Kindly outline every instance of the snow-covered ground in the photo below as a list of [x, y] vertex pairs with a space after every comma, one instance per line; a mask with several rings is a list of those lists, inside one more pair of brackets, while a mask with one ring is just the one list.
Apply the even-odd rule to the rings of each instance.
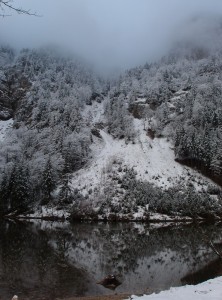
[[49, 207], [41, 206], [41, 208], [37, 210], [33, 213], [25, 215], [26, 216], [21, 215], [20, 217], [22, 218], [26, 218], [27, 217], [35, 219], [35, 218], [39, 218], [43, 219], [48, 217], [57, 218], [64, 220], [68, 218], [70, 214], [65, 210], [57, 210], [52, 207]]
[[210, 181], [195, 171], [176, 162], [174, 152], [171, 143], [165, 138], [159, 138], [151, 139], [144, 130], [142, 121], [134, 118], [134, 122], [137, 133], [137, 139], [135, 143], [127, 143], [123, 140], [118, 140], [114, 138], [104, 130], [100, 130], [100, 134], [103, 140], [94, 137], [94, 143], [92, 147], [93, 154], [93, 158], [90, 164], [85, 167], [74, 174], [72, 182], [73, 187], [77, 188], [84, 196], [91, 189], [98, 187], [100, 188], [106, 180], [108, 175], [109, 170], [112, 166], [113, 161], [121, 162], [122, 167], [133, 168], [137, 173], [137, 178], [143, 181], [147, 181], [165, 189], [176, 185], [182, 182], [186, 184], [189, 179], [193, 176], [200, 184], [193, 182], [197, 190], [201, 186]]
[[145, 295], [141, 297], [133, 296], [129, 298], [131, 299], [144, 300], [217, 300], [222, 299], [222, 277], [218, 277], [218, 278], [213, 279], [194, 286], [192, 285], [188, 285], [181, 287], [176, 288], [172, 288], [169, 290], [161, 292], [158, 294]]
[[3, 141], [6, 136], [7, 132], [7, 130], [11, 128], [13, 123], [13, 119], [8, 119], [10, 120], [4, 121], [0, 120], [0, 142]]
[[[83, 113], [83, 117], [91, 128], [95, 128], [100, 135], [92, 136], [93, 142], [91, 145], [92, 157], [87, 165], [73, 174], [71, 185], [73, 190], [75, 189], [86, 198], [80, 203], [85, 207], [89, 207], [89, 203], [95, 212], [99, 209], [106, 193], [105, 189], [112, 182], [114, 184], [111, 189], [117, 191], [115, 195], [112, 199], [113, 203], [118, 203], [125, 191], [120, 184], [111, 180], [114, 178], [121, 178], [126, 174], [126, 170], [133, 168], [137, 175], [137, 179], [141, 181], [152, 183], [158, 187], [165, 189], [179, 185], [182, 189], [191, 182], [197, 190], [202, 190], [207, 188], [210, 180], [201, 175], [197, 172], [176, 162], [172, 144], [165, 138], [150, 138], [144, 128], [144, 122], [138, 119], [134, 119], [134, 125], [136, 133], [135, 143], [130, 142], [126, 143], [124, 139], [115, 139], [106, 131], [105, 124], [103, 103], [93, 102], [92, 106], [86, 106]], [[37, 210], [34, 214], [29, 215], [31, 218], [52, 216], [60, 218], [67, 218], [70, 214], [70, 207], [64, 210], [58, 210], [43, 207], [41, 211]], [[161, 214], [153, 213], [149, 215], [150, 220], [158, 221], [175, 221], [176, 219], [185, 221], [185, 217], [171, 217]], [[143, 220], [145, 213], [144, 207], [142, 208], [138, 207], [136, 212], [130, 217], [135, 220]], [[187, 216], [186, 221], [192, 221]], [[99, 130], [98, 128], [104, 128]]]

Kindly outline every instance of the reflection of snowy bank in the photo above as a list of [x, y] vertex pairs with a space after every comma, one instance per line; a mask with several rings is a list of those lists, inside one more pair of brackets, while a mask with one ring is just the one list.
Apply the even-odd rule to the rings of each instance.
[[180, 287], [176, 288], [172, 288], [169, 290], [158, 293], [160, 294], [145, 295], [141, 297], [132, 296], [130, 299], [145, 300], [179, 300], [177, 299], [184, 300], [217, 300], [222, 299], [222, 291], [221, 287], [222, 283], [222, 277], [219, 277], [212, 280], [209, 280], [203, 283], [193, 286], [194, 285]]
[[[130, 295], [143, 295], [166, 290], [173, 286], [180, 286], [184, 284], [194, 283], [193, 279], [195, 275], [195, 282], [201, 282], [222, 274], [209, 272], [209, 265], [213, 265], [213, 270], [218, 269], [215, 266], [215, 254], [203, 240], [203, 236], [210, 236], [213, 242], [217, 244], [221, 241], [221, 226], [210, 225], [196, 226], [170, 226], [170, 222], [163, 224], [169, 226], [162, 228], [157, 222], [151, 226], [145, 223], [79, 223], [71, 224], [67, 222], [49, 222], [37, 220], [29, 222], [5, 222], [1, 228], [1, 234], [0, 253], [5, 254], [0, 257], [0, 272], [5, 275], [6, 280], [11, 279], [8, 284], [18, 278], [17, 290], [10, 291], [10, 296], [20, 290], [30, 298], [37, 299], [36, 295], [40, 295], [38, 299], [43, 299], [46, 294], [57, 292], [50, 297], [50, 299], [62, 299], [78, 295], [95, 297], [87, 300], [96, 300], [96, 296], [109, 300], [101, 295], [111, 295], [115, 293], [96, 283], [110, 274], [114, 274], [121, 283], [115, 290], [116, 295], [127, 295], [118, 299], [125, 299]], [[0, 290], [0, 299], [12, 299], [3, 295], [4, 291]], [[11, 241], [6, 248], [4, 246], [7, 241]], [[202, 278], [203, 269], [206, 276]], [[14, 269], [15, 264], [19, 268]], [[4, 283], [2, 278], [0, 285]], [[216, 266], [222, 264], [218, 262]], [[110, 300], [114, 300], [111, 296]]]
[[[101, 222], [89, 224], [85, 223], [71, 225], [67, 227], [67, 231], [63, 238], [64, 252], [64, 256], [68, 265], [84, 271], [94, 283], [110, 274], [115, 274], [122, 284], [115, 291], [120, 294], [125, 293], [145, 294], [154, 291], [164, 290], [172, 286], [181, 286], [183, 278], [189, 274], [196, 272], [204, 267], [206, 263], [214, 259], [214, 254], [205, 244], [202, 240], [202, 232], [196, 232], [194, 235], [194, 227], [184, 226], [182, 227], [154, 228], [161, 225], [156, 223], [152, 226], [137, 223], [107, 224]], [[58, 241], [58, 233], [50, 231], [49, 242], [55, 253], [59, 254], [61, 245]], [[90, 284], [89, 295], [96, 295], [93, 290], [98, 288], [100, 293], [108, 293], [103, 287], [91, 285]], [[215, 227], [205, 227], [209, 232], [210, 237]], [[214, 240], [220, 239], [221, 233], [214, 235]]]

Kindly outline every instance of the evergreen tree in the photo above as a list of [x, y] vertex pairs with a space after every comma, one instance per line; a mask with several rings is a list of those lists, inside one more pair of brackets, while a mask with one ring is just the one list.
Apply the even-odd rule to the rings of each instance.
[[8, 177], [6, 173], [4, 172], [0, 188], [0, 216], [7, 214], [9, 205], [9, 200], [10, 192], [8, 188]]
[[23, 212], [27, 210], [29, 205], [31, 201], [30, 197], [31, 191], [31, 186], [29, 180], [29, 174], [27, 169], [24, 165], [20, 164], [15, 168], [15, 173], [11, 176], [11, 180], [10, 184], [12, 188], [11, 193], [11, 210], [14, 211]]
[[59, 194], [59, 203], [62, 205], [66, 204], [70, 204], [72, 201], [72, 190], [70, 186], [71, 182], [70, 177], [70, 175], [66, 173], [62, 177], [61, 186]]
[[14, 165], [9, 176], [4, 172], [2, 182], [0, 188], [0, 215], [6, 214], [10, 212], [15, 212], [20, 213], [25, 212], [28, 208], [31, 200], [30, 196], [31, 192], [29, 177], [29, 174], [27, 170], [22, 164], [17, 164], [19, 165]]
[[53, 170], [52, 166], [51, 161], [49, 158], [46, 163], [45, 168], [43, 172], [42, 185], [42, 189], [43, 195], [42, 204], [48, 204], [52, 199], [52, 193], [55, 188], [56, 184], [53, 174]]

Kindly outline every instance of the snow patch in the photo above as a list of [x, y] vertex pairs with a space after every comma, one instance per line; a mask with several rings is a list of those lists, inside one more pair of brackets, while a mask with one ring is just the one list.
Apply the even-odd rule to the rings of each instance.
[[51, 207], [41, 206], [41, 208], [37, 210], [33, 213], [25, 215], [20, 217], [26, 217], [35, 219], [36, 218], [49, 218], [47, 217], [54, 218], [67, 219], [69, 217], [69, 213], [67, 211], [63, 210], [57, 210], [53, 207]]
[[12, 128], [13, 123], [13, 119], [10, 119], [6, 121], [2, 121], [1, 119], [0, 124], [0, 142], [2, 142], [5, 138], [9, 129]]
[[177, 299], [184, 300], [217, 300], [222, 299], [222, 291], [221, 287], [222, 283], [222, 277], [218, 277], [218, 278], [204, 282], [195, 286], [193, 285], [188, 285], [181, 287], [172, 288], [169, 290], [161, 292], [158, 294], [145, 295], [141, 297], [133, 296], [129, 298], [131, 299], [142, 300], [179, 300]]
[[82, 113], [82, 115], [87, 121], [92, 123], [93, 124], [100, 123], [105, 121], [104, 110], [104, 106], [103, 102], [101, 103], [99, 103], [95, 101], [91, 104], [93, 105], [87, 105]]
[[146, 98], [137, 98], [137, 101], [136, 99], [134, 103], [139, 104], [146, 104], [147, 100]]

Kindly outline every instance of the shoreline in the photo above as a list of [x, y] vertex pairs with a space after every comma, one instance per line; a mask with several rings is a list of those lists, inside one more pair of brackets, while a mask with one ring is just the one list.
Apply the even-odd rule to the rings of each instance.
[[[54, 300], [122, 300], [127, 299], [132, 296], [130, 295], [132, 294], [116, 294], [112, 295], [105, 295], [89, 296], [77, 296], [65, 298], [57, 298]], [[141, 294], [140, 296], [142, 296]]]
[[184, 217], [162, 215], [158, 214], [158, 217], [152, 216], [149, 218], [143, 219], [145, 218], [132, 218], [120, 217], [112, 218], [106, 217], [102, 218], [98, 216], [93, 218], [89, 217], [79, 217], [75, 218], [55, 216], [51, 215], [45, 216], [35, 216], [15, 215], [11, 215], [3, 216], [2, 219], [5, 220], [25, 221], [37, 220], [47, 221], [54, 222], [62, 222], [60, 223], [66, 222], [73, 223], [86, 222], [99, 223], [97, 222], [110, 223], [143, 223], [150, 224], [154, 223], [171, 224], [169, 223], [176, 224], [184, 224], [207, 223], [211, 223], [222, 222], [222, 218], [217, 216], [217, 217], [212, 218], [192, 217], [194, 218], [184, 216]]

